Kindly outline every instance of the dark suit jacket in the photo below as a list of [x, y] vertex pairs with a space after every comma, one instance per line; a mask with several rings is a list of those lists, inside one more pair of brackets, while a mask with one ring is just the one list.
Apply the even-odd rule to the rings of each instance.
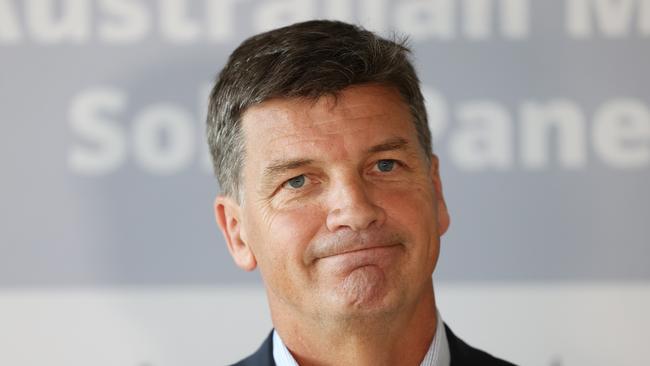
[[[513, 365], [512, 363], [496, 358], [485, 352], [472, 347], [468, 345], [453, 333], [445, 323], [445, 330], [448, 340], [451, 359], [451, 366], [504, 366]], [[273, 357], [272, 332], [255, 353], [243, 360], [232, 366], [276, 366]]]

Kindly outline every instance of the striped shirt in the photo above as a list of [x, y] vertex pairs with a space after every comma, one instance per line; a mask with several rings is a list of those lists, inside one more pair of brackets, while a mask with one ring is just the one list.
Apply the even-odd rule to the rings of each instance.
[[[448, 342], [445, 331], [444, 326], [438, 311], [437, 316], [437, 322], [435, 335], [424, 358], [420, 364], [420, 366], [450, 366], [450, 355]], [[277, 366], [298, 366], [298, 364], [284, 344], [278, 333], [274, 329], [273, 336], [273, 357]]]

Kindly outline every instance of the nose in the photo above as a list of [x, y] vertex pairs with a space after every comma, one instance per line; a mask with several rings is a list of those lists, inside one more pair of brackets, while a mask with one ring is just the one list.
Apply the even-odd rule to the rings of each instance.
[[329, 196], [330, 208], [327, 218], [327, 227], [329, 231], [334, 232], [342, 228], [348, 228], [354, 231], [361, 231], [366, 229], [373, 225], [380, 226], [384, 223], [386, 216], [384, 209], [376, 204], [372, 199], [367, 184], [363, 182], [361, 178], [357, 177], [356, 179], [349, 179], [334, 186]]

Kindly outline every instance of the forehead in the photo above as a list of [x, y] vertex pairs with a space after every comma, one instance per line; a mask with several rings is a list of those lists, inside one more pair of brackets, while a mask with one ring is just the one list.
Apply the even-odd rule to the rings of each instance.
[[395, 89], [376, 85], [348, 87], [336, 96], [325, 96], [315, 100], [292, 98], [279, 98], [266, 101], [250, 108], [244, 113], [242, 121], [246, 147], [246, 166], [255, 167], [269, 160], [301, 157], [306, 158], [318, 157], [335, 159], [348, 157], [353, 151], [391, 137], [400, 137], [415, 144], [416, 132], [409, 109]]

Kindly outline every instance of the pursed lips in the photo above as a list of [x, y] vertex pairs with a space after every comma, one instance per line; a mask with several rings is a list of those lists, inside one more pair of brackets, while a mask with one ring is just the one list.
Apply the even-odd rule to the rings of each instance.
[[391, 257], [396, 249], [401, 250], [405, 249], [405, 237], [395, 231], [379, 230], [368, 230], [363, 232], [343, 231], [322, 237], [312, 243], [304, 253], [304, 263], [308, 265], [322, 260], [329, 263], [353, 261], [355, 257], [363, 262], [367, 260], [372, 261], [374, 257]]
[[359, 245], [353, 245], [345, 248], [345, 249], [326, 254], [321, 256], [315, 259], [323, 259], [338, 256], [344, 255], [348, 254], [359, 253], [366, 251], [395, 247], [401, 244], [396, 243], [389, 243], [391, 244], [367, 245], [369, 244]]
[[403, 252], [404, 246], [400, 244], [389, 243], [380, 245], [374, 244], [357, 245], [347, 246], [339, 250], [320, 257], [316, 258], [312, 264], [329, 275], [336, 276], [346, 276], [356, 270], [362, 268], [367, 268], [371, 267], [378, 268], [387, 269], [399, 260]]

